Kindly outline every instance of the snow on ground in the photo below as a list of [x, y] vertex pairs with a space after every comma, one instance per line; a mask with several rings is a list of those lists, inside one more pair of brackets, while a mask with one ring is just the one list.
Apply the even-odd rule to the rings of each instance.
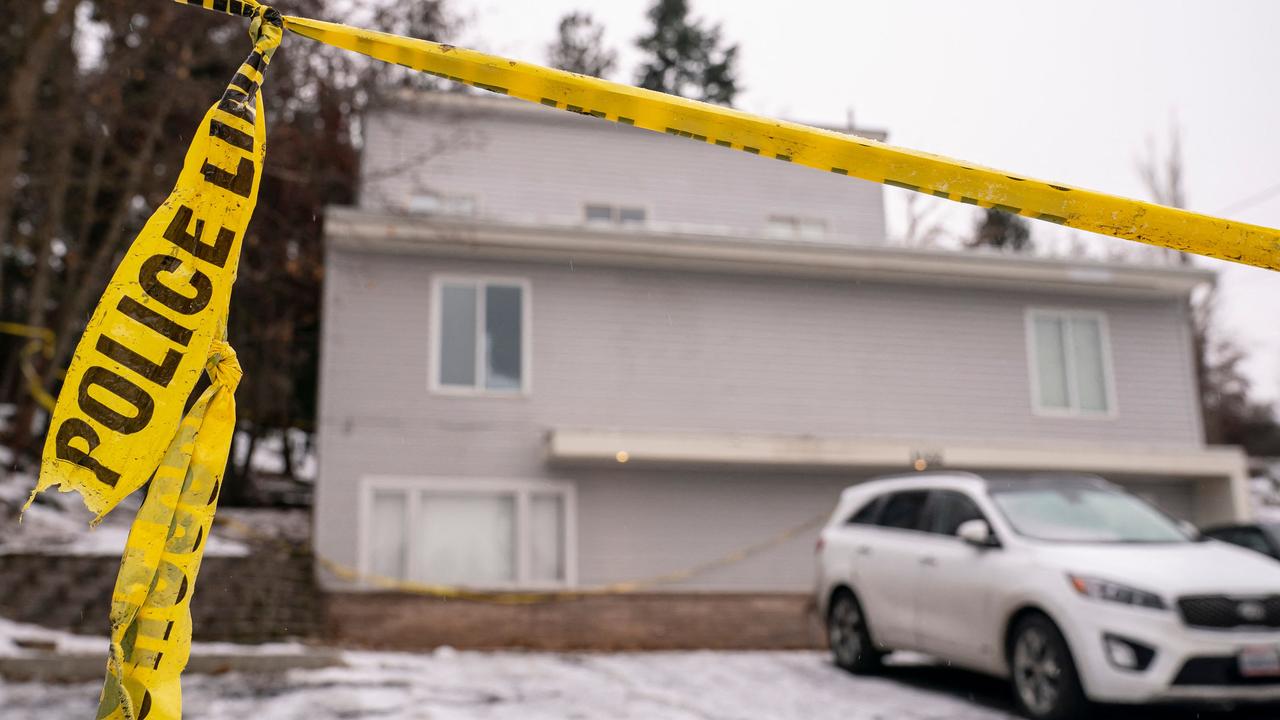
[[[0, 657], [23, 657], [43, 652], [54, 651], [60, 654], [88, 654], [103, 653], [104, 661], [109, 643], [107, 637], [83, 636], [30, 624], [16, 622], [0, 617]], [[40, 650], [40, 646], [51, 650]]]
[[215, 528], [220, 528], [220, 532], [232, 538], [282, 541], [294, 544], [306, 543], [310, 541], [312, 513], [306, 509], [250, 508], [225, 507], [218, 509], [215, 518]]
[[[0, 467], [0, 554], [27, 553], [104, 556], [121, 557], [132, 521], [141, 502], [141, 492], [128, 497], [96, 527], [89, 527], [93, 514], [85, 508], [78, 495], [51, 490], [39, 496], [19, 521], [19, 514], [36, 482], [31, 474], [5, 471]], [[211, 534], [205, 548], [205, 556], [247, 556], [250, 548], [243, 543], [223, 537], [217, 532]]]
[[[188, 675], [183, 679], [185, 720], [357, 720], [362, 719], [427, 720], [618, 720], [655, 718], [669, 720], [1012, 720], [1009, 689], [998, 680], [927, 663], [921, 658], [904, 658], [875, 677], [854, 677], [833, 667], [824, 652], [731, 652], [573, 653], [461, 652], [443, 649], [427, 654], [345, 652], [348, 666], [267, 674]], [[7, 683], [0, 679], [0, 706], [5, 720], [54, 720], [92, 717], [100, 688], [99, 682], [70, 684]], [[1091, 717], [1131, 720], [1228, 720], [1275, 720], [1275, 709], [1257, 708], [1235, 712], [1187, 708], [1115, 709]]]
[[[52, 652], [62, 655], [100, 655], [105, 663], [109, 645], [108, 637], [82, 635], [46, 628], [36, 625], [16, 622], [0, 617], [0, 657], [23, 657], [46, 656]], [[308, 646], [295, 642], [280, 642], [249, 645], [223, 642], [193, 642], [192, 647], [193, 654], [217, 655], [298, 655], [309, 651]]]
[[[403, 718], [411, 720], [562, 720], [576, 718], [661, 718], [673, 720], [706, 720], [710, 718], [759, 718], [807, 720], [995, 720], [1013, 717], [1005, 711], [957, 693], [919, 688], [906, 667], [906, 678], [855, 678], [832, 667], [824, 654], [809, 652], [688, 652], [625, 654], [582, 654], [457, 652], [445, 649], [424, 655], [346, 652], [349, 667], [289, 672], [279, 676], [229, 674], [184, 678], [184, 717], [188, 720], [336, 720], [340, 718]], [[100, 688], [98, 682], [66, 685], [0, 682], [6, 720], [90, 717]]]
[[1263, 473], [1252, 478], [1250, 482], [1251, 497], [1256, 520], [1263, 522], [1280, 522], [1280, 460], [1266, 464]]
[[[284, 456], [286, 446], [284, 434], [288, 434], [289, 445], [291, 452], [295, 479], [306, 482], [313, 482], [317, 476], [318, 462], [314, 446], [310, 443], [307, 433], [294, 427], [283, 431], [271, 431], [255, 443], [251, 465], [252, 469], [259, 473], [279, 475], [285, 471], [286, 465]], [[237, 440], [233, 448], [237, 465], [243, 465], [245, 456], [248, 451], [248, 433], [239, 430]]]

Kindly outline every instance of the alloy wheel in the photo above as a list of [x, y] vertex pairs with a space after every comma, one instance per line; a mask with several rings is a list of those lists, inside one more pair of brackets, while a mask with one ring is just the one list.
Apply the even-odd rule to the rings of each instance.
[[867, 649], [863, 647], [864, 623], [862, 614], [856, 603], [851, 597], [841, 595], [832, 611], [829, 627], [829, 642], [839, 665], [846, 667], [852, 667]]
[[1047, 716], [1053, 713], [1058, 704], [1062, 690], [1063, 670], [1063, 661], [1054, 643], [1050, 642], [1043, 629], [1029, 626], [1017, 639], [1013, 655], [1013, 683], [1024, 706], [1038, 716]]

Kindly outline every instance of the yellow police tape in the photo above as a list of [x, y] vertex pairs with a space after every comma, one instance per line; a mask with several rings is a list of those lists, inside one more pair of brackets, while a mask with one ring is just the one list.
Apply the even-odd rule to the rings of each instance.
[[[764, 539], [736, 549], [719, 556], [676, 571], [639, 579], [577, 589], [521, 592], [483, 590], [459, 586], [416, 582], [364, 572], [316, 553], [314, 557], [319, 565], [337, 578], [366, 586], [425, 596], [506, 605], [524, 605], [576, 600], [592, 596], [634, 593], [699, 577], [713, 570], [734, 565], [787, 542], [823, 525], [830, 515], [826, 511]], [[265, 539], [250, 526], [231, 518], [221, 518], [219, 523], [247, 536]]]
[[[190, 603], [235, 426], [234, 392], [242, 374], [233, 350], [225, 342], [227, 312], [244, 233], [254, 210], [265, 156], [265, 124], [260, 88], [265, 70], [284, 33], [278, 12], [259, 7], [249, 30], [255, 46], [219, 100], [205, 116], [189, 148], [174, 191], [148, 221], [117, 268], [78, 345], [51, 418], [35, 494], [53, 486], [79, 492], [98, 520], [150, 478], [148, 494], [132, 525], [113, 594], [110, 655], [97, 718], [110, 720], [175, 719], [181, 715], [180, 675], [188, 660], [191, 634]], [[184, 419], [182, 410], [202, 371], [212, 382]]]
[[35, 354], [43, 354], [47, 360], [51, 357], [54, 349], [55, 335], [50, 329], [19, 323], [0, 322], [0, 334], [8, 334], [31, 339], [24, 346], [20, 354], [20, 369], [27, 383], [28, 393], [46, 410], [52, 413], [56, 401], [45, 389], [32, 359]]
[[[1280, 268], [1280, 231], [1029, 178], [835, 132], [755, 116], [748, 113], [446, 45], [303, 18], [285, 16], [286, 29], [327, 44], [482, 89], [555, 108], [816, 168], [984, 207], [991, 207], [1088, 231], [1275, 270]], [[176, 0], [203, 7], [243, 12], [258, 3], [229, 0]]]
[[132, 525], [114, 590], [110, 617], [111, 641], [107, 678], [100, 701], [97, 718], [179, 718], [181, 714], [180, 674], [189, 658], [192, 629], [190, 605], [201, 560], [216, 508], [222, 471], [225, 466], [235, 426], [235, 390], [242, 373], [233, 350], [222, 340], [213, 340], [206, 368], [213, 380], [184, 419], [153, 476], [147, 495]]
[[63, 491], [78, 490], [98, 518], [147, 481], [168, 446], [187, 400], [209, 356], [209, 349], [225, 319], [243, 235], [252, 214], [265, 154], [265, 122], [259, 89], [269, 53], [267, 46], [260, 41], [220, 100], [207, 113], [192, 142], [173, 193], [149, 219], [113, 275], [78, 344], [56, 406], [45, 446], [37, 492], [57, 484]]

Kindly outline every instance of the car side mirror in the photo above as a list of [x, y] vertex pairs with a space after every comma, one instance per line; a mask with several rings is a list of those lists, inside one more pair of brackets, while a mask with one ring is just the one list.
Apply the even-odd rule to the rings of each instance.
[[997, 547], [999, 543], [986, 520], [974, 519], [963, 522], [957, 529], [956, 536], [971, 545], [984, 548]]
[[1179, 520], [1177, 524], [1182, 531], [1189, 537], [1194, 540], [1201, 540], [1205, 539], [1203, 534], [1197, 526], [1190, 522], [1185, 520]]

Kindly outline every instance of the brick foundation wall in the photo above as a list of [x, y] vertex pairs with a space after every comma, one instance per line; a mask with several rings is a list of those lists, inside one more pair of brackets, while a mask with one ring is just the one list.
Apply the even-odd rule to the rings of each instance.
[[[445, 645], [462, 648], [520, 648], [548, 650], [782, 649], [823, 648], [823, 632], [813, 613], [808, 594], [696, 593], [661, 593], [595, 596], [526, 605], [504, 605], [393, 593], [321, 593], [313, 578], [313, 561], [305, 549], [266, 544], [245, 557], [211, 557], [204, 560], [192, 604], [195, 640], [257, 643], [286, 638], [304, 638], [344, 646], [420, 651]], [[0, 617], [83, 634], [106, 635], [110, 600], [119, 560], [114, 557], [0, 554]]]
[[[320, 628], [321, 606], [309, 551], [267, 544], [253, 547], [249, 557], [208, 557], [203, 560], [191, 606], [196, 640], [257, 643], [290, 637], [315, 638]], [[0, 554], [0, 617], [88, 635], [107, 635], [111, 595], [119, 566], [118, 556], [70, 556], [27, 554]]]
[[325, 598], [325, 639], [342, 645], [401, 650], [422, 650], [445, 645], [462, 648], [521, 648], [545, 650], [800, 649], [825, 647], [822, 630], [813, 612], [811, 598], [803, 594], [692, 593], [663, 593], [597, 596], [528, 605], [505, 605], [380, 592], [376, 593], [331, 593]]

